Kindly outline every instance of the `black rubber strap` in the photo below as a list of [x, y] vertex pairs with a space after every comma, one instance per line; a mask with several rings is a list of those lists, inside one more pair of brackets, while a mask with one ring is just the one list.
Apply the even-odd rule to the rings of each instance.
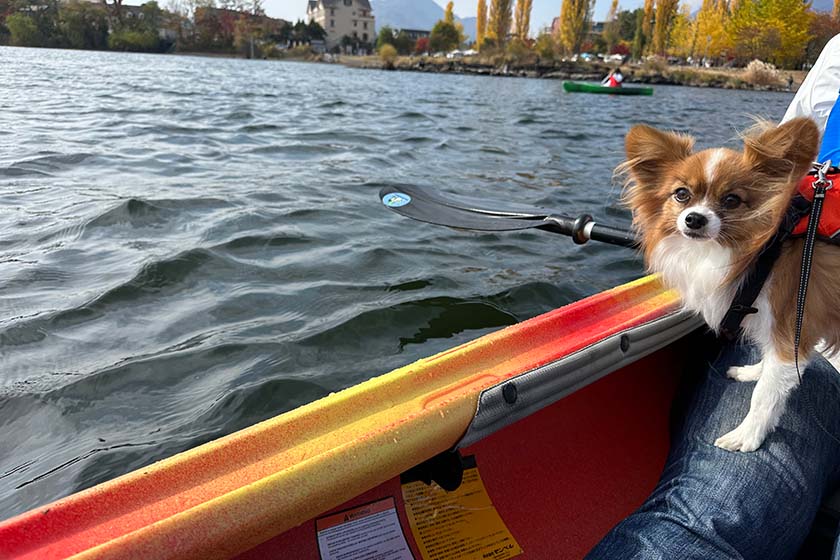
[[746, 316], [758, 311], [753, 305], [770, 274], [773, 266], [781, 252], [782, 245], [790, 236], [801, 219], [807, 216], [811, 207], [811, 203], [798, 193], [793, 199], [777, 231], [760, 252], [747, 276], [738, 289], [731, 305], [724, 317], [719, 329], [722, 336], [730, 341], [736, 341], [741, 337], [742, 333], [741, 323]]

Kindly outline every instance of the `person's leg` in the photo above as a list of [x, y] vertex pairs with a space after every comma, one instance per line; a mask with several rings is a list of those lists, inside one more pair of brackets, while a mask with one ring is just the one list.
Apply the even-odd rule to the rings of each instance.
[[802, 385], [792, 393], [778, 427], [757, 451], [746, 453], [726, 451], [713, 445], [715, 440], [739, 424], [748, 411], [754, 383], [736, 381], [725, 377], [728, 367], [754, 362], [756, 357], [747, 347], [727, 348], [708, 369], [692, 392], [681, 423], [674, 431], [671, 450], [660, 481], [650, 497], [639, 509], [617, 525], [587, 556], [588, 560], [613, 559], [702, 559], [735, 558], [770, 560], [794, 557], [809, 529], [826, 489], [834, 485], [840, 473], [840, 392], [840, 375], [821, 357], [813, 360], [804, 374]]

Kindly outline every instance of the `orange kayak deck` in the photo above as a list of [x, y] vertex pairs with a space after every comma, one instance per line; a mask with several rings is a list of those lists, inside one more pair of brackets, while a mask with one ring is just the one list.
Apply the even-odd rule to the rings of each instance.
[[[596, 295], [375, 378], [295, 410], [0, 523], [0, 558], [228, 558], [244, 553], [349, 500], [356, 499], [425, 460], [460, 444], [464, 447], [489, 434], [487, 430], [468, 440], [463, 439], [474, 421], [481, 396], [509, 380], [586, 351], [612, 337], [680, 314], [677, 293], [663, 289], [655, 277], [647, 277]], [[495, 455], [511, 457], [506, 466], [479, 458], [479, 467], [497, 493], [495, 480], [510, 481], [520, 466], [518, 448], [526, 446], [525, 440], [506, 442], [493, 436], [478, 445], [498, 445]], [[544, 455], [544, 467], [573, 482], [572, 471], [588, 472], [581, 460], [622, 461], [632, 471], [642, 458], [610, 458], [598, 449], [592, 457], [576, 452]], [[597, 423], [600, 412], [618, 404], [573, 407], [576, 393], [560, 402], [564, 433], [576, 424]], [[644, 421], [659, 426], [666, 404], [650, 396], [651, 417]], [[647, 467], [637, 480], [620, 482], [628, 487], [655, 480]], [[549, 448], [547, 434], [537, 429], [538, 440], [527, 444]], [[668, 376], [658, 362], [643, 375]], [[622, 512], [638, 500], [634, 489], [630, 498], [620, 500]], [[634, 396], [634, 408], [625, 410], [628, 419], [640, 413], [635, 405], [645, 402]], [[575, 382], [572, 392], [601, 376]], [[621, 494], [619, 489], [602, 486], [609, 497]], [[624, 364], [603, 365], [601, 375]], [[535, 502], [541, 496], [523, 496], [521, 502]], [[634, 438], [653, 437], [642, 428]], [[652, 459], [660, 467], [664, 456], [661, 452]], [[697, 323], [683, 320], [683, 332]], [[599, 489], [601, 483], [585, 483], [587, 489]], [[532, 417], [553, 413], [554, 405]], [[611, 413], [602, 420], [612, 425], [615, 421]], [[593, 438], [589, 425], [582, 438]], [[526, 516], [510, 523], [528, 523]], [[601, 524], [591, 534], [603, 532]], [[510, 514], [511, 521], [523, 514]]]

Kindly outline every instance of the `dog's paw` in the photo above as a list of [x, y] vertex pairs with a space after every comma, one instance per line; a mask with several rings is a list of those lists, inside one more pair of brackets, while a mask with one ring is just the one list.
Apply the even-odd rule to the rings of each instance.
[[750, 452], [757, 450], [763, 442], [766, 434], [762, 433], [761, 429], [753, 423], [745, 420], [736, 428], [730, 432], [718, 438], [715, 442], [715, 446], [731, 451]]
[[728, 369], [726, 373], [727, 377], [738, 381], [745, 382], [757, 381], [761, 375], [763, 367], [760, 361], [758, 364], [742, 366], [733, 366]]

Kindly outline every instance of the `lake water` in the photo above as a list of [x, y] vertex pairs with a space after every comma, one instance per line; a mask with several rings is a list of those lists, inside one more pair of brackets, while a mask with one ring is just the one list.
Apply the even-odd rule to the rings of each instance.
[[755, 115], [778, 120], [792, 96], [787, 94], [658, 87], [653, 98], [565, 94], [559, 81], [350, 70], [339, 66], [190, 57], [0, 48], [0, 518], [8, 517], [244, 427], [415, 360], [639, 276], [642, 265], [631, 251], [603, 245], [576, 247], [568, 239], [541, 232], [490, 234], [461, 232], [411, 221], [384, 210], [376, 195], [384, 184], [420, 184], [459, 194], [545, 206], [570, 214], [586, 211], [607, 222], [627, 225], [611, 172], [621, 160], [623, 133], [638, 121], [698, 134], [700, 146], [737, 145], [737, 134]]

